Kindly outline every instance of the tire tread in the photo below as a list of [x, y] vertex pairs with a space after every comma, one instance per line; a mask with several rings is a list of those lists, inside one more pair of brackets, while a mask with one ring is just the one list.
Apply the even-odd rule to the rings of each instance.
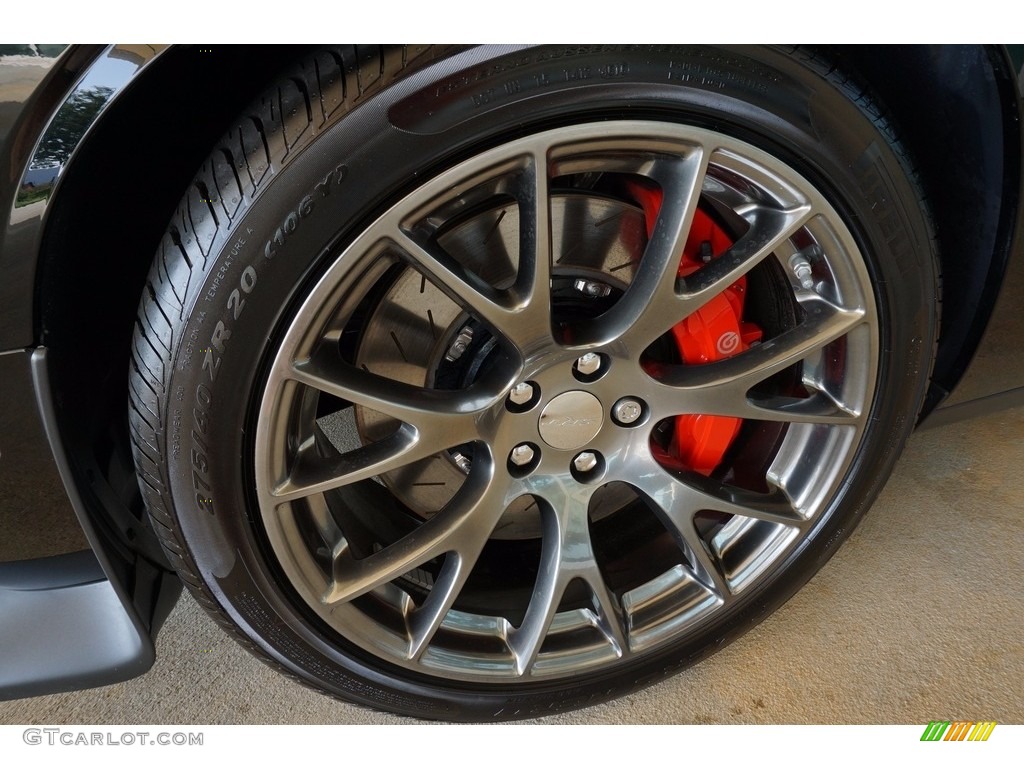
[[[254, 656], [298, 683], [319, 690], [268, 655], [235, 626], [204, 582], [187, 543], [182, 539], [171, 501], [162, 445], [170, 374], [177, 342], [176, 330], [185, 323], [191, 288], [202, 283], [214, 264], [209, 255], [231, 234], [232, 226], [251, 206], [261, 192], [313, 138], [374, 92], [405, 75], [415, 67], [450, 54], [455, 48], [410, 45], [388, 50], [381, 46], [335, 47], [311, 53], [278, 78], [225, 133], [186, 191], [155, 255], [139, 305], [129, 367], [129, 427], [138, 483], [148, 512], [148, 518], [172, 567], [204, 610]], [[219, 217], [210, 193], [215, 189], [224, 218]]]

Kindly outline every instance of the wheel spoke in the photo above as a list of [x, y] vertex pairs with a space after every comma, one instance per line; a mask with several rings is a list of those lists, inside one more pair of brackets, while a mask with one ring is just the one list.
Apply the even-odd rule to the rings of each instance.
[[679, 264], [694, 216], [708, 162], [707, 152], [695, 150], [684, 157], [658, 161], [652, 175], [660, 183], [663, 195], [662, 202], [652, 233], [632, 282], [626, 292], [608, 312], [593, 321], [579, 327], [573, 334], [573, 343], [580, 347], [606, 344], [620, 338], [627, 338], [641, 350], [693, 310], [679, 300], [677, 292]]
[[535, 349], [552, 344], [551, 317], [551, 275], [552, 253], [550, 198], [548, 184], [547, 158], [543, 152], [539, 151], [530, 156], [521, 179], [519, 194], [520, 225], [519, 242], [519, 268], [514, 290], [520, 308], [513, 328], [502, 329], [519, 349], [528, 354]]
[[839, 406], [831, 398], [820, 392], [816, 392], [809, 397], [803, 398], [759, 395], [755, 393], [749, 395], [745, 405], [741, 406], [745, 413], [740, 417], [767, 421], [779, 421], [793, 423], [811, 423], [835, 425], [854, 425], [858, 422], [860, 414]]
[[521, 675], [528, 675], [533, 668], [566, 589], [571, 582], [578, 579], [586, 583], [593, 596], [595, 625], [605, 636], [619, 657], [629, 652], [619, 600], [608, 588], [597, 564], [591, 543], [587, 510], [589, 492], [556, 494], [549, 491], [544, 503], [546, 510], [540, 566], [536, 585], [522, 624], [508, 634], [508, 643], [515, 656], [517, 673]]
[[585, 580], [591, 591], [595, 604], [593, 613], [596, 621], [596, 625], [619, 656], [623, 656], [629, 652], [628, 639], [626, 635], [625, 622], [620, 600], [608, 587], [595, 561]]
[[425, 438], [413, 428], [403, 424], [396, 432], [384, 439], [332, 457], [319, 456], [310, 448], [299, 452], [288, 478], [271, 490], [276, 502], [286, 502], [335, 489], [391, 471], [428, 457], [462, 442], [456, 439], [448, 439], [441, 443]]
[[[321, 599], [327, 604], [349, 601], [404, 574], [430, 560], [447, 553], [455, 553], [463, 560], [467, 573], [504, 510], [504, 492], [495, 481], [493, 463], [478, 457], [469, 476], [449, 503], [435, 515], [421, 524], [410, 533], [376, 553], [359, 560], [352, 557], [347, 547], [341, 548], [335, 553], [332, 569], [332, 579]], [[424, 619], [428, 629], [420, 628], [422, 634], [432, 634], [464, 582], [464, 576], [449, 579], [440, 586], [446, 595], [430, 606], [440, 617]]]
[[389, 234], [395, 246], [401, 251], [416, 270], [424, 274], [454, 302], [503, 335], [511, 334], [514, 330], [519, 308], [512, 293], [495, 288], [461, 264], [434, 242], [421, 242], [417, 236], [395, 227]]
[[[800, 324], [767, 341], [730, 358], [702, 365], [651, 365], [646, 370], [656, 380], [654, 400], [674, 410], [679, 403], [693, 410], [677, 411], [756, 419], [829, 423], [852, 423], [853, 416], [846, 416], [832, 404], [813, 398], [795, 403], [770, 399], [759, 403], [748, 398], [748, 391], [758, 383], [794, 364], [846, 334], [864, 321], [865, 313], [862, 309], [846, 310], [816, 296], [801, 302], [806, 315]], [[658, 417], [675, 415], [669, 411]]]
[[665, 471], [658, 469], [635, 478], [632, 484], [648, 498], [655, 513], [676, 540], [682, 550], [692, 556], [696, 564], [695, 575], [705, 588], [714, 593], [723, 601], [731, 600], [731, 591], [719, 565], [709, 552], [694, 525], [694, 515], [706, 507], [701, 504], [701, 496], [690, 487], [668, 475]]
[[792, 526], [801, 526], [806, 521], [793, 507], [789, 500], [781, 490], [768, 493], [756, 493], [724, 484], [698, 473], [688, 473], [678, 477], [661, 468], [658, 472], [645, 474], [632, 483], [663, 510], [671, 509], [676, 516], [693, 515], [701, 511], [710, 511], [736, 515]]
[[555, 550], [560, 547], [560, 542], [550, 546], [546, 538], [542, 551], [542, 566], [523, 623], [516, 629], [509, 633], [508, 643], [515, 656], [516, 670], [519, 675], [525, 675], [531, 670], [554, 617], [567, 583], [561, 575], [558, 560], [561, 554]]
[[475, 438], [474, 417], [494, 403], [511, 379], [496, 366], [470, 388], [454, 391], [419, 387], [377, 375], [346, 363], [331, 345], [322, 344], [310, 359], [295, 362], [286, 374], [289, 378], [351, 403], [374, 410], [416, 427], [418, 431], [432, 436], [453, 435], [459, 437], [452, 444]]
[[408, 618], [410, 640], [407, 655], [409, 659], [418, 660], [424, 653], [465, 584], [486, 541], [486, 538], [473, 541], [465, 541], [459, 552], [449, 552], [429, 595], [422, 605], [413, 611]]
[[515, 283], [508, 289], [496, 288], [461, 264], [432, 239], [398, 226], [392, 228], [388, 236], [414, 267], [426, 275], [455, 302], [511, 342], [525, 354], [552, 343], [551, 320], [551, 220], [547, 162], [544, 152], [540, 149], [521, 157], [515, 187], [519, 205], [519, 265]]
[[684, 316], [695, 311], [746, 274], [804, 226], [815, 215], [811, 205], [801, 205], [784, 210], [762, 207], [757, 207], [746, 212], [746, 217], [751, 223], [750, 229], [726, 251], [703, 267], [683, 280], [683, 289], [678, 299], [684, 306]]

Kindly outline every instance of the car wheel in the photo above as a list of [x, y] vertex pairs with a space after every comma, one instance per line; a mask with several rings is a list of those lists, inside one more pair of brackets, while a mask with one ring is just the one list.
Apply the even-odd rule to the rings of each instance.
[[169, 557], [200, 602], [255, 652], [300, 680], [347, 700], [414, 716], [452, 720], [502, 720], [555, 712], [622, 695], [702, 658], [748, 629], [796, 591], [848, 535], [879, 490], [912, 427], [927, 385], [937, 327], [937, 270], [925, 204], [899, 144], [865, 93], [806, 50], [603, 47], [440, 50], [340, 48], [309, 53], [238, 120], [195, 178], [157, 254], [140, 307], [133, 352], [131, 425], [141, 489]]

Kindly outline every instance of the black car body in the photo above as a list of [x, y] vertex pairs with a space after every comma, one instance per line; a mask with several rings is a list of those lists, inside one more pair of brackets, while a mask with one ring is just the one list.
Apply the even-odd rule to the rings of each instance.
[[[134, 472], [129, 439], [126, 378], [135, 313], [153, 254], [183, 189], [227, 123], [299, 49], [178, 46], [39, 46], [0, 46], [0, 291], [0, 622], [0, 697], [13, 698], [112, 683], [144, 673], [154, 661], [154, 638], [182, 588], [147, 520]], [[943, 275], [942, 316], [932, 384], [920, 415], [919, 428], [1024, 401], [1024, 357], [1010, 354], [994, 376], [974, 383], [972, 391], [957, 388], [999, 314], [1021, 310], [998, 300], [1008, 281], [1024, 279], [1021, 89], [1024, 85], [1024, 50], [1019, 46], [912, 46], [825, 48], [828, 56], [869, 86], [908, 148], [933, 211]]]

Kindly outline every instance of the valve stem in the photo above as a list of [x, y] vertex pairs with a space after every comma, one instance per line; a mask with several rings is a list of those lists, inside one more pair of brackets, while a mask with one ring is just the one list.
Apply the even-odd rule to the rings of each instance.
[[456, 338], [449, 348], [445, 357], [449, 362], [453, 362], [457, 360], [465, 353], [473, 339], [473, 330], [470, 326], [466, 326], [461, 329]]
[[793, 255], [789, 263], [794, 275], [800, 283], [803, 288], [807, 290], [812, 290], [814, 286], [812, 267], [809, 259], [814, 258], [820, 258], [823, 254], [821, 247], [816, 244], [808, 247]]

